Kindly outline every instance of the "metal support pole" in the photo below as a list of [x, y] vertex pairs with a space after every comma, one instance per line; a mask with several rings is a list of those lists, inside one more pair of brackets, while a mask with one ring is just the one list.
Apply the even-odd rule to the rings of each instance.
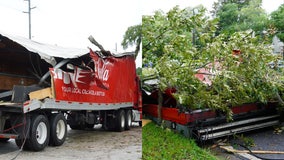
[[29, 18], [29, 39], [31, 39], [31, 10], [37, 7], [31, 7], [31, 1], [30, 0], [26, 0], [24, 1], [28, 1], [28, 12], [24, 12], [22, 13], [27, 13]]
[[29, 39], [31, 39], [31, 6], [30, 8], [31, 4], [30, 0], [28, 0], [28, 8], [29, 22]]

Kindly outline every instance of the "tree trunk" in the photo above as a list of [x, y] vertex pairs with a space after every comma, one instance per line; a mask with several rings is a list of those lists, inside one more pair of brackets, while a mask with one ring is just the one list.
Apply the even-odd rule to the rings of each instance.
[[163, 101], [162, 91], [159, 89], [158, 90], [158, 124], [161, 124], [162, 120], [162, 112], [161, 112]]

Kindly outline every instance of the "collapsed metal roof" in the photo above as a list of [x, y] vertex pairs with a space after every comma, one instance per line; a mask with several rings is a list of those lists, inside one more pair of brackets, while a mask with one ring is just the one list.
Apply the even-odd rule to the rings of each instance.
[[54, 45], [40, 43], [23, 37], [14, 35], [8, 34], [1, 32], [0, 35], [0, 49], [5, 47], [6, 44], [7, 46], [7, 42], [3, 42], [4, 40], [7, 41], [12, 41], [9, 43], [17, 43], [12, 45], [15, 45], [15, 47], [23, 49], [21, 50], [26, 50], [31, 52], [36, 53], [44, 60], [53, 66], [55, 66], [57, 63], [55, 59], [55, 57], [67, 59], [65, 58], [77, 58], [82, 56], [88, 54], [89, 50], [86, 48], [87, 49], [70, 48], [66, 48]]

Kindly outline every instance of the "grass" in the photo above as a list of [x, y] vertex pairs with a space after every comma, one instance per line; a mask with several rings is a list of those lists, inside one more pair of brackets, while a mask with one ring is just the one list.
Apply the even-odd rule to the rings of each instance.
[[143, 127], [142, 132], [142, 138], [143, 142], [142, 144], [143, 150], [142, 159], [145, 160], [217, 160], [217, 158], [211, 155], [209, 151], [199, 148], [193, 140], [185, 137], [179, 134], [177, 134], [168, 129], [164, 129], [151, 122]]

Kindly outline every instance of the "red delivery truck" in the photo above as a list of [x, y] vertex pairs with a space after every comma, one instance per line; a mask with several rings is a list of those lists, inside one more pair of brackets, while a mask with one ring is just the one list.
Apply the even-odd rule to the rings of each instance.
[[71, 129], [82, 130], [88, 128], [92, 128], [97, 124], [101, 124], [103, 128], [107, 130], [122, 131], [130, 129], [132, 122], [137, 122], [141, 125], [142, 115], [142, 102], [139, 78], [136, 73], [135, 60], [134, 54], [129, 53], [114, 55], [109, 52], [106, 54], [102, 51], [92, 51], [90, 48], [89, 53], [76, 54], [72, 54], [74, 50], [61, 48], [57, 46], [53, 46], [42, 44], [22, 38], [8, 35], [0, 34], [1, 44], [0, 53], [1, 65], [0, 74], [1, 83], [7, 84], [0, 87], [0, 141], [6, 141], [10, 139], [15, 139], [17, 145], [21, 148], [37, 151], [43, 150], [48, 145], [60, 146], [64, 143], [67, 133], [67, 123]]

